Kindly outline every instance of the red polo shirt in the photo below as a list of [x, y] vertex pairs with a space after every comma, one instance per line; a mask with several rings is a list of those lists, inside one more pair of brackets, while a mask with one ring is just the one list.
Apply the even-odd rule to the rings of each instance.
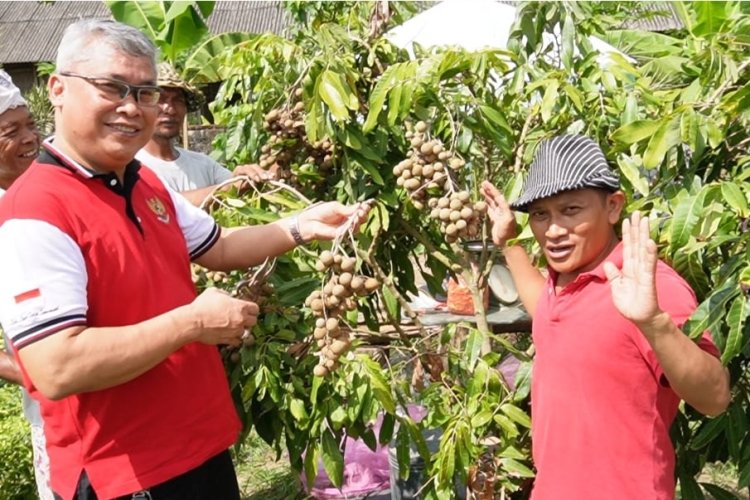
[[[558, 294], [555, 290], [556, 273], [551, 272], [533, 320], [533, 339], [536, 349], [532, 380], [532, 434], [533, 456], [538, 472], [532, 496], [536, 500], [627, 500], [642, 499], [657, 500], [674, 498], [674, 452], [668, 431], [678, 409], [679, 398], [668, 385], [653, 351], [642, 333], [616, 310], [602, 265], [592, 271], [581, 274]], [[697, 306], [695, 295], [687, 283], [665, 263], [659, 261], [656, 278], [659, 306], [681, 326]], [[700, 347], [714, 355], [718, 353], [707, 332], [699, 342]], [[606, 259], [622, 267], [622, 243]]]
[[[70, 326], [112, 327], [136, 324], [191, 302], [197, 296], [189, 271], [189, 261], [207, 250], [218, 239], [219, 229], [212, 219], [163, 186], [155, 174], [134, 161], [126, 167], [123, 184], [112, 174], [93, 174], [45, 143], [46, 150], [0, 201], [0, 320], [17, 350]], [[240, 427], [217, 348], [194, 342], [180, 349], [152, 369], [127, 383], [103, 390], [72, 395], [56, 402], [42, 397], [24, 371], [25, 383], [33, 397], [40, 402], [51, 466], [51, 487], [63, 499], [70, 499], [84, 469], [99, 498], [111, 498], [142, 490], [193, 469], [235, 442]]]

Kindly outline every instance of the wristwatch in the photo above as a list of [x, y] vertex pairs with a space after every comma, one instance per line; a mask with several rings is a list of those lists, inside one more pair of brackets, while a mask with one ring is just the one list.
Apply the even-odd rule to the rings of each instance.
[[300, 231], [299, 224], [299, 219], [296, 214], [289, 219], [288, 226], [289, 231], [293, 238], [296, 245], [304, 245], [306, 242], [302, 236]]

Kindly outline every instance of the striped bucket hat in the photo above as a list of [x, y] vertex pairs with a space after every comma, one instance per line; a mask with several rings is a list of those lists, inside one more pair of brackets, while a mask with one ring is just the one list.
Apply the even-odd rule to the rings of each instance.
[[532, 202], [566, 191], [587, 188], [598, 188], [615, 191], [620, 188], [619, 176], [609, 168], [605, 157], [599, 145], [590, 138], [580, 135], [560, 135], [541, 142], [537, 150], [521, 195], [511, 206], [515, 210], [526, 212]]

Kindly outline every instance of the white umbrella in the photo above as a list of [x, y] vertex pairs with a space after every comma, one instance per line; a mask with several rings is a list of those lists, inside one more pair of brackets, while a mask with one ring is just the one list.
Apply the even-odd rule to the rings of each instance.
[[[492, 0], [445, 0], [424, 11], [386, 33], [386, 38], [398, 47], [407, 49], [413, 58], [413, 43], [426, 47], [439, 46], [456, 46], [472, 51], [488, 48], [505, 49], [515, 19], [516, 9], [511, 5]], [[594, 49], [603, 54], [615, 53], [621, 55], [631, 62], [634, 60], [600, 39], [592, 36], [589, 39]], [[545, 33], [549, 39], [555, 35]]]

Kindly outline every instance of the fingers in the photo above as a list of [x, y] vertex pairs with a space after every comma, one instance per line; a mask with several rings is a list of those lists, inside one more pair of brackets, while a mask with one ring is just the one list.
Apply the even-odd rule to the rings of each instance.
[[605, 275], [610, 283], [612, 283], [616, 280], [621, 279], [622, 275], [619, 269], [613, 263], [609, 261], [605, 261], [603, 264], [603, 268]]
[[505, 198], [496, 187], [487, 181], [483, 181], [481, 188], [481, 192], [488, 206], [488, 215], [493, 222], [499, 222], [500, 217], [511, 214], [511, 210]]
[[622, 226], [623, 248], [623, 273], [630, 276], [631, 275], [646, 273], [654, 274], [658, 259], [658, 253], [656, 244], [650, 237], [650, 225], [648, 217], [640, 215], [640, 212], [634, 212], [630, 217], [625, 219]]
[[248, 177], [254, 181], [259, 182], [272, 179], [272, 175], [258, 165], [252, 164], [248, 164], [244, 165], [239, 165], [234, 169], [233, 174], [235, 176], [241, 176], [243, 175]]

